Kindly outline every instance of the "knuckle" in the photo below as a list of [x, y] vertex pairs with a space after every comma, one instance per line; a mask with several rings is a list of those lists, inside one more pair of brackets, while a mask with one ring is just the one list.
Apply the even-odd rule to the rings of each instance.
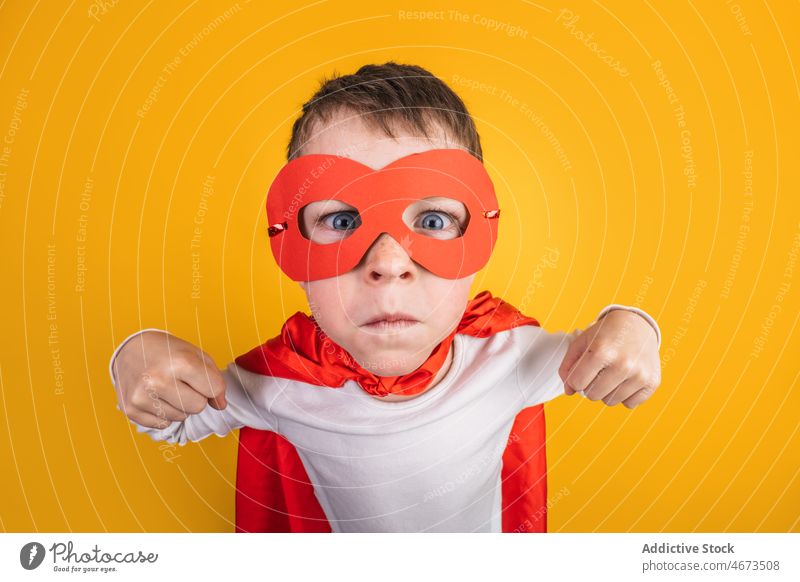
[[147, 394], [157, 393], [159, 389], [163, 384], [161, 374], [151, 369], [147, 369], [140, 374], [137, 380], [135, 392], [143, 392]]
[[168, 366], [172, 376], [184, 373], [192, 368], [192, 363], [185, 353], [178, 353], [170, 356]]
[[136, 389], [131, 392], [128, 397], [128, 404], [135, 408], [139, 409], [143, 409], [149, 406], [151, 400], [149, 395], [146, 389], [140, 388], [141, 389]]
[[617, 365], [619, 369], [629, 375], [639, 373], [638, 363], [635, 358], [628, 356], [622, 356], [617, 359]]
[[594, 346], [589, 350], [594, 358], [607, 362], [615, 361], [619, 356], [618, 348], [613, 344], [603, 340], [598, 340], [594, 342]]
[[216, 364], [214, 360], [210, 355], [205, 352], [200, 352], [194, 355], [198, 356], [197, 357], [199, 362], [205, 367], [210, 369], [217, 370]]

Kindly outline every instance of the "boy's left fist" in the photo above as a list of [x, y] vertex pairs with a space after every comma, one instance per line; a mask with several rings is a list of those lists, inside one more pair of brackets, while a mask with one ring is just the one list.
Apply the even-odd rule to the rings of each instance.
[[631, 311], [616, 309], [607, 313], [573, 340], [559, 369], [559, 374], [565, 386], [565, 394], [570, 395], [582, 391], [589, 400], [601, 400], [610, 407], [621, 402], [626, 408], [633, 408], [648, 399], [661, 383], [661, 371], [656, 332], [646, 319]]

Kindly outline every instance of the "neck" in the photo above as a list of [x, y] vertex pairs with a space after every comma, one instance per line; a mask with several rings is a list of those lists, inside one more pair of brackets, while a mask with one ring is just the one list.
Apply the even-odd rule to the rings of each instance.
[[438, 384], [447, 373], [452, 365], [453, 355], [453, 346], [451, 345], [446, 358], [443, 364], [429, 385], [422, 391], [416, 394], [410, 396], [394, 394], [390, 394], [382, 397], [373, 395], [372, 396], [382, 401], [403, 401], [415, 398], [425, 393]]

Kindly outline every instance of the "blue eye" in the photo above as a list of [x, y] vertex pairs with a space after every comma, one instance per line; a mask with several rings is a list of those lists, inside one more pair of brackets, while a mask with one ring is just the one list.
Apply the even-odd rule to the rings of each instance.
[[437, 212], [427, 212], [422, 215], [420, 223], [421, 227], [430, 230], [443, 230], [447, 228], [452, 224], [452, 220], [448, 214]]
[[[357, 210], [340, 210], [321, 216], [315, 221], [319, 228], [316, 235], [317, 242], [331, 242], [350, 235], [353, 231], [361, 226], [361, 219]], [[424, 234], [437, 238], [454, 238], [462, 234], [462, 229], [459, 221], [448, 212], [440, 209], [434, 208], [419, 213], [413, 227], [420, 230]]]
[[444, 221], [440, 215], [433, 213], [428, 213], [423, 216], [422, 221], [422, 227], [427, 229], [436, 230], [440, 230], [444, 228]]
[[326, 226], [334, 230], [338, 230], [342, 231], [351, 230], [357, 228], [360, 224], [359, 216], [357, 212], [347, 211], [332, 213], [323, 217], [322, 220]]

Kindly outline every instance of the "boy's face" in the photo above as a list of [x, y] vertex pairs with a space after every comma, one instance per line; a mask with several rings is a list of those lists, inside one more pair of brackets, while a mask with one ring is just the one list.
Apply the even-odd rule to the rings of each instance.
[[[425, 361], [434, 347], [453, 331], [465, 311], [474, 274], [462, 279], [446, 279], [435, 275], [412, 260], [413, 248], [406, 248], [384, 232], [373, 244], [355, 268], [340, 276], [299, 283], [306, 293], [311, 310], [319, 326], [330, 338], [349, 352], [362, 367], [380, 376], [395, 376], [412, 372]], [[324, 154], [348, 157], [373, 169], [379, 169], [399, 158], [433, 149], [465, 148], [442, 137], [427, 139], [397, 130], [395, 139], [368, 125], [356, 114], [343, 112], [333, 117], [324, 127], [317, 127], [312, 137], [303, 146], [301, 155]], [[420, 201], [409, 207], [403, 217], [408, 226], [433, 237], [454, 238], [466, 225], [468, 215], [463, 205], [448, 199], [434, 198]], [[358, 225], [356, 210], [341, 201], [318, 201], [305, 207], [300, 216], [306, 236], [319, 242], [333, 242]], [[385, 315], [399, 313], [411, 319], [403, 321], [368, 323]]]

